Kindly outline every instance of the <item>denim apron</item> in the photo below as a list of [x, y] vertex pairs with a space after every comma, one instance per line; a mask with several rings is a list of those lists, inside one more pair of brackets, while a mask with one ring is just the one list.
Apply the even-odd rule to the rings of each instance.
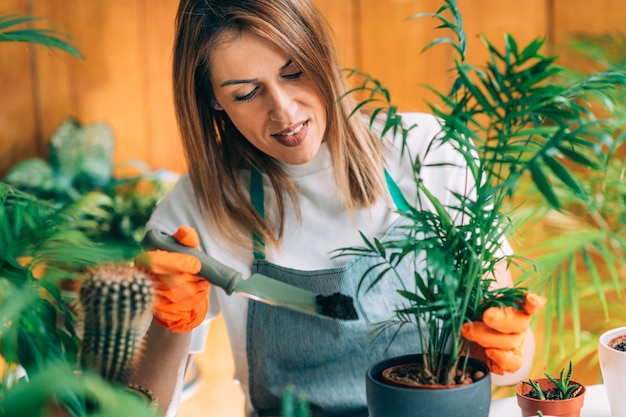
[[[397, 334], [395, 327], [375, 336], [371, 335], [373, 325], [392, 318], [394, 310], [402, 303], [402, 298], [396, 293], [401, 284], [391, 273], [368, 291], [364, 285], [357, 295], [357, 288], [362, 277], [378, 260], [367, 257], [357, 257], [342, 266], [324, 270], [304, 271], [279, 266], [266, 262], [262, 253], [256, 253], [251, 272], [262, 274], [292, 285], [325, 295], [337, 292], [353, 297], [359, 318], [356, 322], [320, 318], [250, 300], [247, 321], [247, 350], [250, 400], [258, 416], [279, 416], [281, 399], [286, 387], [292, 384], [299, 395], [304, 395], [311, 406], [314, 417], [364, 417], [368, 415], [365, 393], [365, 372], [370, 366], [384, 358], [418, 351], [419, 345], [415, 331], [404, 329]], [[258, 172], [251, 182], [251, 197], [255, 206], [263, 214], [263, 186]], [[401, 274], [405, 287], [414, 289], [414, 275], [409, 265], [405, 265]], [[386, 172], [389, 188], [398, 208], [405, 200], [396, 198], [399, 190]], [[398, 224], [397, 220], [384, 236], [389, 237]]]

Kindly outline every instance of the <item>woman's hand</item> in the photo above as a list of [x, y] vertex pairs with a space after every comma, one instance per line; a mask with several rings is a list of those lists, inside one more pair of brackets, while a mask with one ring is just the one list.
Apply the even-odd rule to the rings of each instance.
[[[148, 270], [151, 276], [155, 292], [155, 300], [153, 310], [153, 318], [158, 324], [174, 333], [180, 333], [189, 331], [201, 324], [207, 313], [209, 303], [208, 296], [211, 284], [203, 278], [196, 275], [201, 269], [200, 261], [191, 255], [158, 250], [141, 253], [135, 260], [136, 264], [142, 266]], [[199, 247], [199, 238], [195, 229], [188, 226], [182, 226], [171, 236], [183, 245], [195, 248]]]
[[527, 293], [522, 308], [518, 309], [511, 307], [493, 307], [486, 310], [483, 314], [482, 320], [464, 324], [462, 328], [462, 334], [465, 339], [475, 343], [484, 349], [484, 358], [492, 373], [502, 376], [505, 372], [512, 373], [520, 369], [523, 363], [522, 347], [524, 344], [532, 316], [542, 309], [546, 302], [545, 298], [533, 293]]

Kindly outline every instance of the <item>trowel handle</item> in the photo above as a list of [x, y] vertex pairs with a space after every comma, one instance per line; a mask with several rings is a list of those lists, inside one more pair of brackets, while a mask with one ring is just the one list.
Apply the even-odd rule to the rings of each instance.
[[191, 255], [197, 258], [201, 263], [201, 270], [198, 275], [203, 277], [212, 284], [216, 285], [225, 290], [229, 296], [234, 290], [236, 285], [241, 278], [241, 273], [221, 263], [208, 255], [193, 248], [183, 245], [178, 242], [170, 235], [164, 232], [156, 230], [149, 230], [144, 237], [142, 244], [145, 250], [150, 250], [159, 249], [171, 252], [176, 252]]

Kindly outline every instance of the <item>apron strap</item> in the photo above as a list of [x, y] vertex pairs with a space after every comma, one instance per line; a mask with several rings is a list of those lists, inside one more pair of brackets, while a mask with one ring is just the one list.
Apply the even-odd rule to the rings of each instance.
[[[265, 218], [264, 201], [264, 191], [262, 175], [257, 169], [251, 169], [250, 190], [250, 196], [252, 204], [262, 218]], [[265, 260], [265, 244], [261, 237], [254, 232], [252, 236], [253, 242], [253, 251], [255, 260]]]
[[[261, 217], [265, 218], [264, 201], [264, 193], [263, 180], [260, 172], [253, 168], [251, 171], [250, 190], [251, 202]], [[385, 168], [384, 173], [388, 189], [395, 205], [398, 210], [402, 212], [406, 212], [410, 210], [410, 206], [407, 201], [398, 185]], [[254, 260], [265, 260], [265, 242], [255, 233], [253, 233]]]

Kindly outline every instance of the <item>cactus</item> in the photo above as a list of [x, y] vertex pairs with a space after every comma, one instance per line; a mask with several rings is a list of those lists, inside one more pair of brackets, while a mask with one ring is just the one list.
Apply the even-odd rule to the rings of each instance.
[[149, 276], [137, 269], [127, 265], [113, 264], [105, 264], [94, 267], [88, 271], [80, 289], [79, 296], [83, 311], [83, 321], [84, 331], [81, 358], [82, 367], [96, 372], [107, 381], [126, 385], [140, 352], [142, 336], [150, 314], [154, 298], [154, 290]]

